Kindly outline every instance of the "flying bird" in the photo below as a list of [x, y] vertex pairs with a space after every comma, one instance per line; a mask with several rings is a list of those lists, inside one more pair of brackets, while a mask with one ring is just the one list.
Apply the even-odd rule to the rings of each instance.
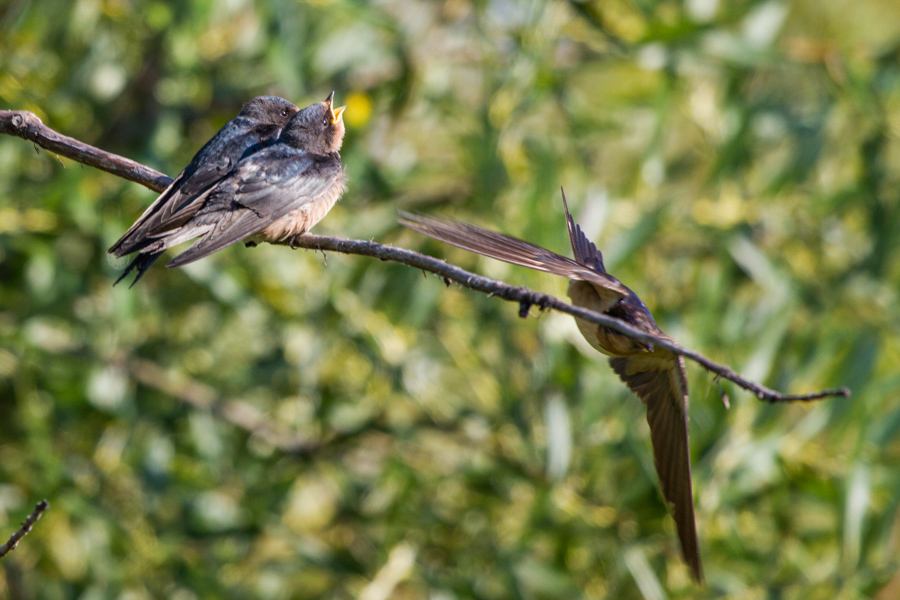
[[181, 266], [202, 258], [233, 243], [256, 234], [258, 240], [276, 242], [307, 231], [328, 212], [346, 188], [339, 152], [345, 131], [342, 116], [345, 107], [332, 108], [333, 91], [326, 100], [300, 110], [281, 98], [264, 97], [254, 99], [201, 150], [188, 167], [109, 251], [118, 257], [139, 252], [116, 283], [134, 269], [138, 270], [135, 282], [166, 249], [200, 236], [195, 244], [167, 264], [169, 268]]
[[[647, 346], [616, 331], [575, 317], [581, 333], [593, 348], [610, 357], [609, 362], [616, 374], [646, 405], [656, 468], [664, 498], [673, 505], [674, 519], [684, 558], [697, 582], [703, 581], [692, 495], [688, 423], [688, 386], [683, 358], [663, 348]], [[570, 214], [563, 194], [569, 236], [575, 259], [570, 259], [525, 241], [458, 221], [401, 213], [401, 224], [423, 234], [473, 252], [509, 263], [563, 276], [570, 280], [568, 294], [573, 304], [620, 320], [636, 328], [661, 338], [668, 339], [657, 326], [650, 312], [638, 296], [617, 279], [606, 272], [601, 252], [587, 238]]]

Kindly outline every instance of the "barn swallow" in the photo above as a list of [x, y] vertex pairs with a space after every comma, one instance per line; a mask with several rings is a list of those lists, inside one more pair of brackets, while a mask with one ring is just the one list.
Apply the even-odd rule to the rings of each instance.
[[[702, 582], [703, 576], [693, 507], [688, 424], [688, 386], [683, 358], [665, 349], [638, 342], [616, 331], [575, 317], [576, 323], [582, 335], [593, 348], [610, 357], [609, 362], [616, 374], [646, 405], [656, 468], [664, 498], [673, 505], [676, 527], [684, 558], [697, 582]], [[568, 294], [573, 304], [620, 320], [640, 330], [664, 339], [668, 339], [656, 324], [650, 312], [637, 295], [605, 270], [601, 252], [587, 238], [570, 214], [563, 194], [568, 230], [575, 261], [528, 242], [458, 221], [402, 213], [401, 224], [423, 234], [467, 250], [506, 262], [566, 277], [570, 280]]]
[[151, 263], [167, 249], [195, 237], [202, 236], [193, 246], [166, 265], [170, 268], [190, 263], [256, 233], [260, 241], [280, 241], [307, 231], [329, 211], [344, 190], [344, 177], [339, 154], [344, 132], [342, 116], [345, 107], [332, 108], [333, 92], [324, 102], [316, 103], [294, 113], [277, 136], [248, 147], [226, 171], [190, 196], [182, 195], [177, 206], [173, 206], [164, 219], [154, 219], [150, 226], [136, 225], [136, 242], [126, 247], [115, 246], [110, 250], [118, 256], [138, 251], [138, 255], [125, 271], [139, 268], [137, 280]]
[[[165, 234], [183, 223], [191, 217], [196, 207], [190, 201], [227, 175], [247, 152], [276, 139], [281, 130], [300, 109], [285, 99], [272, 96], [261, 96], [253, 99], [246, 104], [237, 116], [226, 123], [197, 153], [188, 165], [121, 238], [107, 252], [119, 257], [135, 252], [140, 252], [115, 283], [120, 281], [136, 267], [138, 271], [133, 286], [169, 245], [159, 243]], [[157, 250], [148, 250], [152, 245]]]

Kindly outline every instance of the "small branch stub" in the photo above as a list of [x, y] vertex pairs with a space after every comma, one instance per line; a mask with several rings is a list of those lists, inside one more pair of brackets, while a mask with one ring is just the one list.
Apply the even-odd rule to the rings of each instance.
[[520, 303], [518, 315], [521, 318], [527, 318], [529, 314], [532, 303], [524, 299], [519, 301], [519, 305]]

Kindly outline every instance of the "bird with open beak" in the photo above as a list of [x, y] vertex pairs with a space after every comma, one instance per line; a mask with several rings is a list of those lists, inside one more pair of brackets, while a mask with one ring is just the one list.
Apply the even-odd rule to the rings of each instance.
[[[172, 224], [179, 224], [191, 216], [191, 212], [185, 210], [186, 203], [208, 189], [228, 174], [245, 154], [276, 139], [285, 125], [300, 109], [285, 99], [273, 96], [261, 96], [253, 99], [244, 106], [238, 115], [229, 121], [198, 151], [189, 164], [131, 227], [107, 252], [119, 257], [135, 252], [139, 253], [116, 282], [122, 281], [133, 269], [139, 270], [132, 286], [168, 247], [165, 243], [159, 241], [167, 237], [164, 233], [172, 230]], [[148, 250], [151, 246], [157, 249]]]
[[[593, 348], [610, 357], [610, 365], [622, 380], [646, 405], [655, 462], [664, 499], [673, 505], [674, 519], [684, 558], [697, 582], [703, 581], [692, 495], [688, 425], [688, 385], [682, 357], [662, 348], [649, 347], [614, 330], [576, 318], [579, 331]], [[569, 281], [568, 294], [574, 305], [613, 317], [652, 335], [668, 339], [657, 326], [650, 312], [637, 295], [605, 270], [602, 254], [587, 238], [571, 216], [563, 196], [568, 229], [575, 260], [570, 259], [528, 242], [458, 221], [402, 213], [401, 224], [423, 234], [467, 250], [510, 263], [567, 277]]]
[[326, 100], [296, 111], [285, 124], [276, 139], [250, 147], [227, 171], [204, 188], [191, 195], [181, 194], [168, 210], [152, 212], [152, 207], [110, 251], [118, 257], [136, 251], [138, 255], [126, 269], [139, 268], [138, 278], [166, 249], [197, 237], [201, 239], [166, 265], [170, 268], [185, 265], [251, 236], [260, 241], [278, 242], [307, 231], [327, 214], [346, 188], [339, 152], [345, 131], [342, 116], [345, 107], [333, 108], [333, 91]]

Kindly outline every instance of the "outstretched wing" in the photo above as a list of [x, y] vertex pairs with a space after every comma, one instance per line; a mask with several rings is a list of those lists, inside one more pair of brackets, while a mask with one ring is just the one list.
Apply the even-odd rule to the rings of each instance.
[[211, 229], [193, 246], [166, 265], [171, 268], [181, 266], [202, 258], [261, 230], [289, 212], [323, 197], [341, 176], [340, 160], [335, 157], [314, 157], [300, 150], [284, 147], [273, 147], [255, 154], [240, 163], [232, 174], [205, 194], [205, 202], [191, 222], [212, 223]]
[[692, 492], [688, 424], [688, 394], [686, 374], [683, 359], [675, 354], [655, 354], [648, 353], [609, 359], [612, 368], [634, 393], [638, 395], [647, 407], [647, 418], [650, 429], [655, 462], [663, 495], [667, 501], [673, 505], [674, 517], [683, 555], [698, 582], [702, 582], [703, 576], [696, 529]]
[[440, 219], [401, 211], [401, 224], [420, 233], [470, 251], [499, 260], [544, 272], [560, 275], [570, 279], [586, 281], [621, 297], [628, 293], [627, 288], [612, 276], [528, 242], [467, 223], [445, 218]]

